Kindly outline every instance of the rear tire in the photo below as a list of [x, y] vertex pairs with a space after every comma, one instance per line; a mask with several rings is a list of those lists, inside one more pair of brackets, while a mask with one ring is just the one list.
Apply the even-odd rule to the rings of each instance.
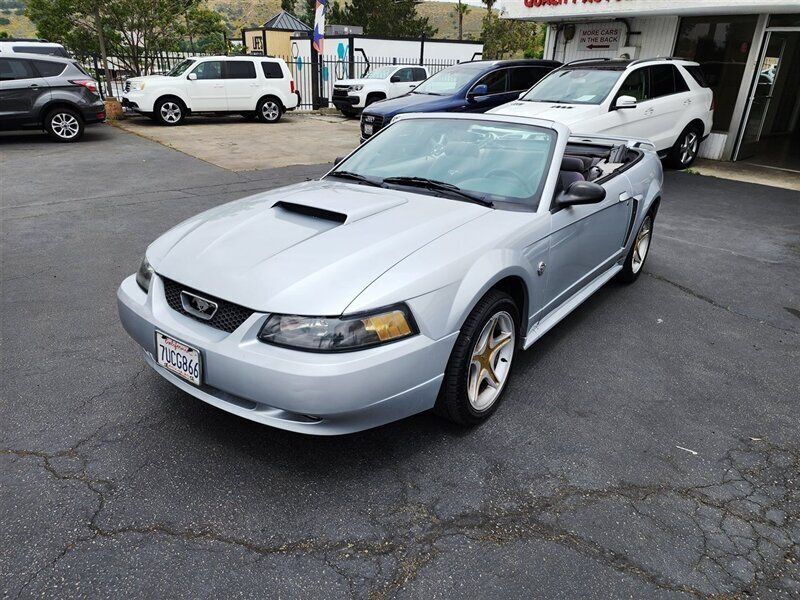
[[260, 100], [257, 106], [256, 114], [259, 120], [264, 123], [275, 123], [279, 121], [283, 113], [283, 108], [279, 100], [274, 97], [268, 96]]
[[692, 166], [699, 154], [699, 147], [702, 140], [702, 132], [697, 125], [689, 125], [680, 135], [667, 155], [666, 162], [668, 166], [680, 170], [686, 169]]
[[434, 410], [440, 416], [463, 426], [476, 425], [488, 419], [500, 404], [508, 382], [515, 353], [519, 328], [519, 310], [510, 296], [498, 290], [490, 290], [478, 303], [467, 318], [456, 341], [446, 368], [443, 382]]
[[44, 125], [45, 129], [52, 139], [64, 143], [70, 143], [79, 141], [83, 135], [84, 131], [84, 125], [83, 120], [77, 112], [68, 108], [56, 108], [45, 116]]
[[158, 122], [164, 125], [171, 126], [175, 126], [181, 124], [185, 119], [187, 110], [184, 104], [176, 98], [167, 97], [157, 101], [154, 107], [154, 113]]
[[623, 265], [623, 269], [616, 276], [617, 280], [626, 283], [632, 283], [638, 279], [642, 272], [652, 243], [652, 236], [654, 224], [654, 214], [652, 210], [645, 216], [640, 227], [637, 231], [632, 245]]

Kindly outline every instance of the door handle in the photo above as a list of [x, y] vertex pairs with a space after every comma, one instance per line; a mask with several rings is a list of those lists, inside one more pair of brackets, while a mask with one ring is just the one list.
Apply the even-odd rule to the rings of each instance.
[[35, 83], [33, 83], [29, 85], [29, 88], [34, 88], [34, 89], [39, 87], [39, 85]]
[[644, 114], [647, 116], [649, 116], [653, 114], [654, 113], [654, 109], [652, 108], [648, 108], [645, 112]]
[[620, 194], [619, 198], [619, 202], [626, 202], [632, 199], [633, 197], [628, 192], [624, 192]]

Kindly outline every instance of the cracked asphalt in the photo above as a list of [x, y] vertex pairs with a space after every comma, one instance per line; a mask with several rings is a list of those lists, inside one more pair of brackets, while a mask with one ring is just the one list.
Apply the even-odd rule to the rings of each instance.
[[504, 404], [488, 424], [465, 432], [426, 414], [360, 434], [338, 438], [312, 438], [271, 429], [226, 414], [180, 392], [149, 370], [116, 319], [115, 289], [135, 269], [147, 244], [170, 226], [206, 208], [241, 196], [319, 175], [325, 165], [233, 173], [111, 127], [94, 127], [80, 145], [56, 145], [37, 135], [0, 136], [1, 275], [0, 480], [0, 587], [4, 597], [476, 598], [679, 597], [800, 598], [800, 193], [670, 171], [646, 273], [632, 286], [609, 284], [520, 357]]

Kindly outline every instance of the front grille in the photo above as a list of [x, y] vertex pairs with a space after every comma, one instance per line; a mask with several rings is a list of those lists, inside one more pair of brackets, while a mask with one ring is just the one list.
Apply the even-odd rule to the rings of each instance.
[[[193, 289], [166, 278], [162, 278], [167, 302], [170, 307], [181, 314], [220, 330], [230, 333], [234, 331], [256, 311], [226, 301]], [[181, 291], [186, 291], [212, 301], [218, 304], [218, 308], [211, 320], [204, 320], [184, 310], [181, 300]]]
[[[383, 125], [383, 117], [375, 115], [363, 115], [361, 122], [361, 134], [363, 138], [367, 138], [376, 133], [380, 130]], [[365, 133], [365, 124], [372, 124], [373, 129], [371, 134]]]
[[334, 87], [333, 92], [333, 96], [336, 97], [347, 97], [348, 95], [348, 88], [344, 87]]

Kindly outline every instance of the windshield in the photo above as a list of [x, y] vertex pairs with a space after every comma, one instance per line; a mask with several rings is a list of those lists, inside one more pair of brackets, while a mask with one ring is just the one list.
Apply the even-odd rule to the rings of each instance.
[[364, 77], [366, 79], [384, 79], [389, 77], [394, 71], [397, 68], [393, 66], [386, 66], [388, 67], [383, 67], [371, 72], [367, 73]]
[[466, 85], [483, 70], [472, 66], [455, 66], [443, 70], [432, 76], [415, 88], [414, 93], [441, 95], [450, 95], [455, 93]]
[[[380, 184], [386, 187], [409, 189], [402, 184], [392, 178], [416, 178], [456, 186], [456, 191], [473, 195], [482, 203], [508, 202], [536, 208], [550, 166], [557, 135], [554, 130], [528, 125], [472, 119], [454, 119], [430, 117], [401, 120], [384, 129], [328, 175], [335, 177], [338, 171], [350, 179], [366, 178], [371, 185]], [[420, 186], [413, 191], [451, 197], [441, 189], [427, 189]]]
[[543, 79], [524, 95], [521, 99], [525, 101], [537, 102], [556, 102], [570, 104], [600, 104], [608, 95], [620, 76], [621, 72], [616, 70], [598, 69], [561, 69], [553, 72]]
[[180, 63], [174, 67], [165, 75], [175, 77], [182, 75], [195, 61], [191, 59], [187, 59]]

